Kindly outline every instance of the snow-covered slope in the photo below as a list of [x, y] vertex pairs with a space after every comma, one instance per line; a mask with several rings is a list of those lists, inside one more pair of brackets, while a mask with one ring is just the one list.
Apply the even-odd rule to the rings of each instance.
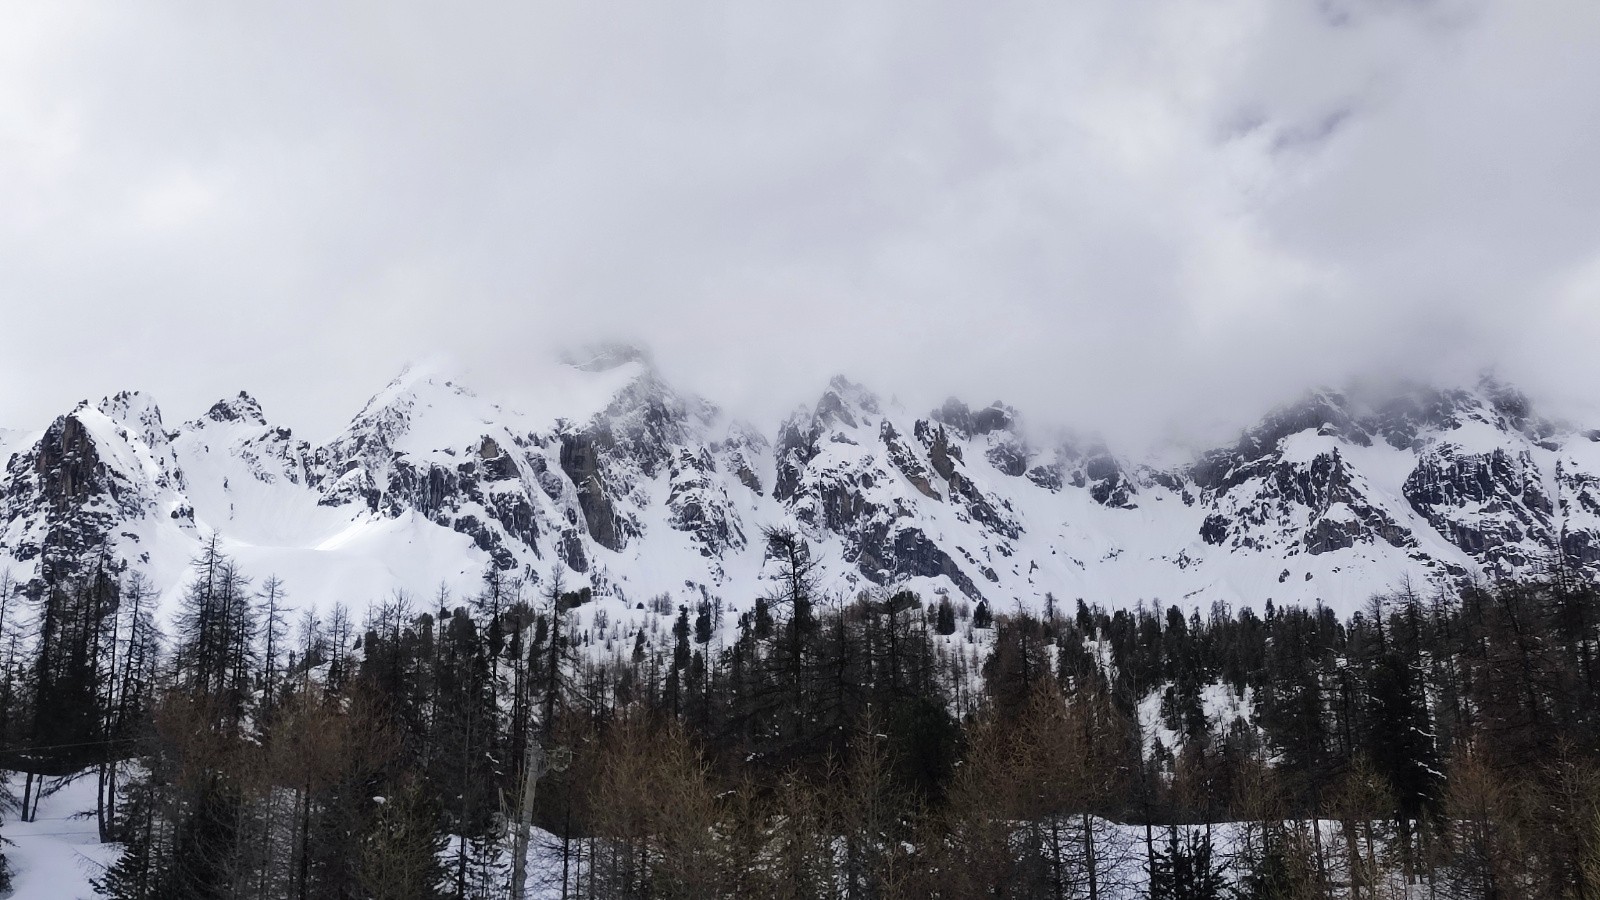
[[411, 368], [376, 394], [334, 439], [316, 447], [271, 422], [247, 393], [219, 402], [200, 418], [170, 429], [150, 397], [129, 392], [76, 408], [37, 433], [5, 432], [0, 480], [0, 559], [19, 580], [40, 579], [89, 557], [143, 572], [168, 595], [180, 589], [189, 559], [213, 536], [256, 577], [277, 573], [302, 605], [365, 604], [403, 590], [417, 597], [475, 591], [490, 570], [541, 584], [559, 567], [569, 581], [632, 606], [660, 593], [742, 607], [764, 590], [765, 527], [794, 526], [820, 551], [827, 588], [838, 593], [900, 588], [1037, 607], [1046, 595], [1113, 604], [1323, 602], [1348, 610], [1382, 589], [1534, 573], [1558, 565], [1600, 574], [1600, 434], [1544, 422], [1510, 387], [1487, 380], [1469, 390], [1407, 389], [1373, 401], [1325, 391], [1266, 416], [1237, 441], [1180, 465], [1145, 463], [1117, 455], [1098, 442], [1028, 433], [1015, 410], [998, 403], [975, 410], [954, 399], [929, 414], [903, 409], [842, 378], [771, 431], [732, 420], [707, 401], [675, 390], [635, 351], [613, 347], [552, 369], [526, 392], [523, 412], [481, 397], [438, 368]]
[[[12, 897], [18, 900], [78, 900], [95, 896], [92, 884], [115, 861], [121, 845], [101, 843], [94, 814], [96, 785], [93, 770], [64, 779], [49, 779], [35, 821], [23, 822], [8, 818], [2, 831], [9, 845], [4, 849], [13, 871]], [[11, 792], [18, 797], [22, 794], [21, 775], [8, 773]]]

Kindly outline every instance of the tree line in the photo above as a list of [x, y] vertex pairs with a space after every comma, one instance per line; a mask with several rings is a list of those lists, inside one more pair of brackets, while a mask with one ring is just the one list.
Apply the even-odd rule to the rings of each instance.
[[1107, 609], [1081, 598], [1028, 610], [899, 592], [829, 595], [805, 540], [782, 529], [765, 534], [774, 579], [738, 613], [711, 596], [683, 605], [659, 596], [622, 611], [552, 577], [540, 584], [490, 571], [474, 596], [388, 597], [356, 620], [345, 608], [296, 614], [284, 583], [245, 573], [213, 543], [197, 558], [178, 607], [158, 622], [151, 586], [99, 559], [53, 568], [25, 586], [0, 578], [0, 767], [20, 774], [8, 805], [24, 821], [64, 777], [95, 778], [99, 835], [123, 849], [94, 885], [104, 897], [144, 898], [507, 898], [523, 876], [510, 859], [525, 805], [536, 827], [527, 896], [574, 898], [1251, 898], [1600, 898], [1600, 593], [1572, 576], [1380, 596], [1347, 618], [1320, 606]]

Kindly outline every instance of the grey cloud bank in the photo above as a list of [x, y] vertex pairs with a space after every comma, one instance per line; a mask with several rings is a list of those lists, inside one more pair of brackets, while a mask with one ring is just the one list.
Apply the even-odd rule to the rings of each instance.
[[182, 418], [245, 386], [274, 417], [320, 439], [408, 360], [446, 352], [462, 362], [483, 392], [514, 397], [534, 358], [598, 337], [645, 343], [669, 377], [757, 419], [811, 399], [836, 370], [923, 407], [954, 393], [981, 404], [999, 396], [1040, 418], [1148, 436], [1167, 424], [1235, 423], [1314, 384], [1375, 373], [1461, 380], [1489, 365], [1556, 407], [1582, 405], [1600, 379], [1600, 29], [1600, 8], [1588, 2], [1112, 1], [1065, 4], [560, 5], [282, 4], [255, 9], [50, 3], [12, 9], [0, 41], [0, 424], [34, 427], [82, 397], [145, 387]]

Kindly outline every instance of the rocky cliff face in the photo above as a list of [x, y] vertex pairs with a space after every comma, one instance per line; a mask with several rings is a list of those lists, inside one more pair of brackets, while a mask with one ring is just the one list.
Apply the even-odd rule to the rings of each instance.
[[[134, 535], [121, 534], [126, 522], [163, 517], [178, 531], [193, 531], [193, 511], [183, 496], [183, 477], [157, 407], [149, 397], [135, 393], [121, 393], [93, 405], [85, 403], [51, 423], [41, 435], [8, 457], [0, 487], [0, 551], [28, 568], [35, 577], [46, 579], [85, 561], [108, 561], [117, 569], [149, 557]], [[121, 553], [110, 553], [109, 547], [122, 544]]]
[[1469, 390], [1409, 389], [1375, 403], [1325, 391], [1268, 415], [1231, 445], [1201, 454], [1190, 465], [1159, 467], [1118, 456], [1098, 442], [1030, 434], [1017, 411], [1000, 403], [974, 409], [954, 399], [926, 415], [905, 410], [842, 378], [770, 432], [730, 420], [707, 401], [673, 390], [637, 352], [612, 349], [563, 368], [551, 389], [558, 406], [530, 416], [493, 403], [436, 371], [408, 371], [381, 391], [330, 441], [315, 447], [270, 421], [247, 393], [223, 401], [170, 432], [153, 400], [129, 393], [77, 408], [35, 434], [7, 433], [0, 490], [0, 554], [20, 578], [47, 577], [49, 567], [95, 556], [146, 570], [158, 584], [175, 584], [198, 545], [214, 534], [257, 571], [276, 571], [311, 597], [360, 603], [399, 591], [469, 590], [488, 569], [538, 584], [560, 565], [570, 579], [630, 604], [661, 593], [746, 603], [762, 591], [765, 527], [796, 527], [821, 555], [829, 589], [842, 593], [903, 587], [1008, 605], [1041, 603], [1045, 594], [1113, 603], [1324, 602], [1349, 606], [1394, 585], [1526, 574], [1558, 567], [1600, 576], [1600, 434], [1546, 423], [1516, 391], [1489, 381]]

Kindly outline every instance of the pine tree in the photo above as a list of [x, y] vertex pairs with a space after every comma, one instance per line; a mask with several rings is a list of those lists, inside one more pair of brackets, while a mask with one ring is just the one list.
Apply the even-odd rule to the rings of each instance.
[[972, 622], [973, 627], [977, 629], [988, 629], [992, 627], [993, 623], [993, 617], [988, 604], [986, 600], [980, 599], [973, 613]]
[[1222, 900], [1227, 885], [1222, 869], [1213, 859], [1213, 846], [1209, 827], [1201, 828], [1172, 826], [1167, 829], [1168, 836], [1165, 848], [1156, 853], [1151, 866], [1149, 892], [1150, 900]]
[[22, 753], [12, 766], [29, 774], [24, 792], [22, 818], [29, 821], [39, 795], [31, 790], [34, 775], [65, 775], [97, 761], [104, 753], [101, 730], [105, 721], [105, 690], [102, 652], [110, 650], [110, 635], [119, 601], [119, 590], [103, 555], [84, 577], [76, 577], [59, 561], [43, 579], [31, 675], [32, 713], [25, 743], [42, 749]]
[[754, 637], [760, 640], [768, 640], [772, 635], [775, 625], [768, 602], [765, 597], [758, 597], [754, 602], [752, 614]]
[[694, 626], [694, 642], [702, 645], [708, 644], [711, 640], [713, 635], [712, 614], [710, 603], [702, 600], [698, 606]]
[[1291, 855], [1286, 840], [1277, 828], [1269, 828], [1261, 855], [1250, 863], [1250, 867], [1240, 879], [1234, 894], [1235, 900], [1310, 900], [1318, 895], [1302, 861]]
[[458, 608], [449, 616], [439, 643], [437, 682], [439, 699], [432, 731], [435, 752], [428, 777], [446, 799], [444, 812], [452, 832], [458, 836], [452, 868], [455, 897], [465, 898], [473, 869], [470, 842], [491, 832], [498, 809], [497, 780], [504, 772], [496, 750], [500, 713], [491, 700], [489, 661], [479, 625], [465, 608]]
[[271, 714], [279, 699], [283, 675], [280, 662], [285, 637], [286, 597], [283, 582], [274, 575], [268, 575], [258, 595], [259, 605], [257, 615], [262, 635], [260, 706], [263, 720], [270, 722]]
[[173, 624], [175, 645], [173, 664], [179, 686], [206, 706], [212, 728], [236, 733], [246, 716], [254, 693], [257, 630], [256, 609], [248, 593], [249, 580], [241, 574], [232, 560], [221, 553], [214, 537], [194, 564], [194, 580], [184, 595]]
[[111, 900], [159, 900], [172, 895], [168, 879], [170, 875], [162, 839], [164, 825], [157, 819], [155, 806], [160, 800], [158, 786], [149, 778], [140, 778], [129, 783], [125, 790], [119, 817], [123, 824], [121, 831], [123, 847], [121, 852], [104, 874], [91, 882], [97, 893]]
[[953, 635], [956, 629], [955, 611], [947, 595], [941, 595], [936, 611], [936, 620], [935, 629], [936, 633], [946, 636]]
[[794, 749], [813, 737], [805, 710], [805, 697], [810, 688], [811, 662], [809, 650], [818, 631], [814, 607], [819, 598], [818, 567], [820, 562], [800, 535], [790, 529], [769, 529], [764, 532], [768, 557], [776, 561], [777, 569], [774, 588], [765, 598], [771, 607], [788, 610], [788, 619], [772, 634], [771, 660], [781, 684], [788, 688], [788, 701], [781, 707], [785, 741]]
[[1395, 818], [1400, 830], [1400, 852], [1411, 858], [1413, 831], [1425, 813], [1435, 811], [1443, 788], [1442, 767], [1434, 737], [1433, 723], [1424, 691], [1417, 606], [1409, 604], [1385, 626], [1383, 600], [1376, 599], [1371, 608], [1375, 648], [1366, 661], [1367, 696], [1365, 753], [1377, 775], [1384, 781], [1395, 804]]

